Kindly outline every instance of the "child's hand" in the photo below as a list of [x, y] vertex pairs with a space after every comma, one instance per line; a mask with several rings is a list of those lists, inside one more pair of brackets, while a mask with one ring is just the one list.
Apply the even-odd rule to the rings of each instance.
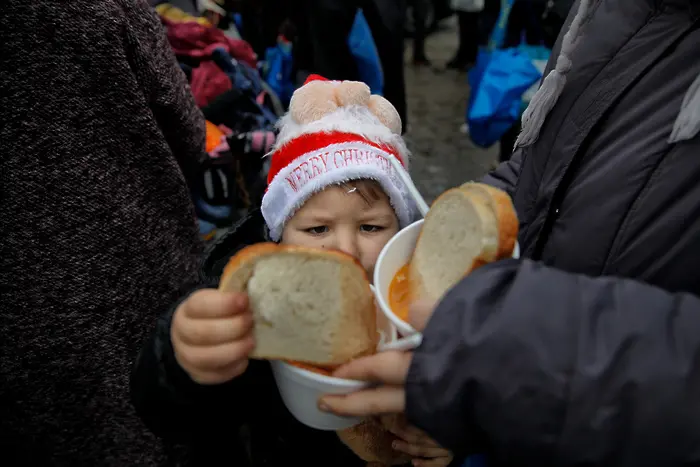
[[183, 302], [175, 311], [171, 328], [171, 338], [177, 362], [195, 382], [205, 385], [212, 385], [226, 382], [242, 374], [248, 366], [248, 356], [254, 347], [252, 315], [248, 308], [248, 297], [244, 294], [223, 293], [213, 289], [204, 289], [194, 293]]
[[408, 425], [404, 417], [388, 416], [384, 416], [382, 421], [386, 428], [399, 439], [393, 442], [393, 449], [413, 457], [412, 464], [416, 467], [446, 467], [452, 462], [453, 458], [452, 453], [440, 446], [422, 431], [415, 427]]

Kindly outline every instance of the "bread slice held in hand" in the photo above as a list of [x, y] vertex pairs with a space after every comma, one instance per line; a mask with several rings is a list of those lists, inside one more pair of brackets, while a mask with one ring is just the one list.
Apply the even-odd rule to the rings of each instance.
[[341, 252], [270, 243], [263, 243], [244, 248], [231, 259], [225, 269], [218, 289], [225, 292], [247, 292], [254, 321], [254, 334], [256, 346], [250, 358], [276, 360], [291, 360], [327, 368], [333, 368], [360, 356], [375, 353], [378, 340], [374, 299], [366, 272], [353, 258]]
[[481, 183], [469, 182], [460, 186], [459, 189], [468, 194], [481, 198], [486, 204], [495, 216], [497, 224], [498, 246], [495, 257], [488, 258], [493, 261], [512, 257], [518, 234], [519, 229], [519, 225], [516, 213], [510, 197], [506, 192], [488, 185]]
[[462, 186], [446, 191], [433, 203], [426, 217], [410, 263], [409, 274], [409, 283], [412, 301], [421, 300], [437, 301], [466, 275], [479, 266], [511, 256], [517, 238], [518, 222], [510, 197], [504, 192], [483, 184], [469, 183]]

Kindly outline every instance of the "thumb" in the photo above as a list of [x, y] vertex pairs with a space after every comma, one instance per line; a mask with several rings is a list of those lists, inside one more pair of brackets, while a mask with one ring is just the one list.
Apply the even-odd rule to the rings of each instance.
[[428, 322], [433, 313], [436, 304], [427, 300], [419, 300], [411, 304], [409, 308], [409, 324], [415, 329], [419, 331], [423, 331], [427, 325]]

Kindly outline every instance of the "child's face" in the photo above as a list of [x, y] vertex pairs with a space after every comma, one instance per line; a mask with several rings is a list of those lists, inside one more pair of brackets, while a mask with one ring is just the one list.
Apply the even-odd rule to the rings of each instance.
[[362, 190], [364, 195], [366, 185], [359, 184], [356, 188], [345, 186], [332, 186], [314, 195], [294, 215], [287, 223], [282, 233], [282, 243], [311, 247], [339, 250], [351, 255], [361, 262], [371, 279], [379, 253], [386, 244], [399, 230], [399, 223], [388, 197], [381, 189], [377, 188], [372, 190], [374, 200], [362, 195], [358, 190]]

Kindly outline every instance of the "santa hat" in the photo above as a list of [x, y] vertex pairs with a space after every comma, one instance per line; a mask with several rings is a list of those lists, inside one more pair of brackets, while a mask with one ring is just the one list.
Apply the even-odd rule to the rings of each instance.
[[370, 95], [369, 88], [362, 83], [330, 81], [313, 74], [293, 96], [288, 114], [281, 118], [278, 125], [280, 132], [273, 152], [268, 177], [268, 188], [262, 200], [262, 211], [272, 240], [279, 241], [285, 224], [310, 197], [330, 186], [361, 179], [369, 179], [378, 182], [388, 196], [402, 228], [412, 222], [416, 214], [415, 203], [390, 162], [392, 156], [398, 159], [404, 169], [408, 170], [408, 151], [401, 136], [401, 121], [392, 105], [384, 98]]

